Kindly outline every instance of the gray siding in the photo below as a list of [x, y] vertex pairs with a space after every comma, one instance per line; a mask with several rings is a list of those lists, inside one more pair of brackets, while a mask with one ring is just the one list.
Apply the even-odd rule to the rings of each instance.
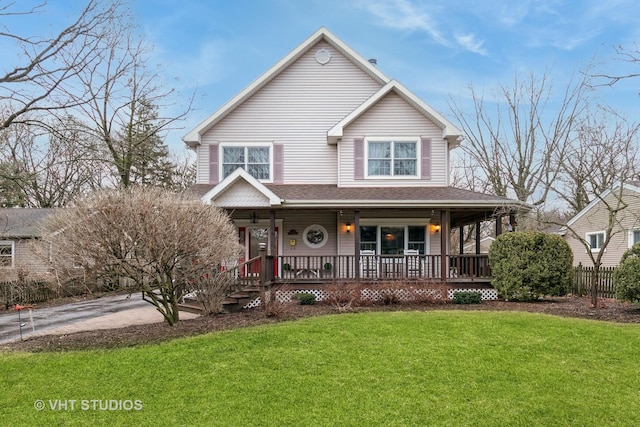
[[[398, 95], [391, 92], [372, 107], [345, 129], [342, 141], [338, 143], [339, 148], [340, 168], [339, 172], [340, 186], [443, 186], [448, 184], [448, 147], [442, 136], [442, 130]], [[355, 179], [354, 146], [354, 139], [370, 137], [387, 137], [431, 138], [431, 162], [430, 179], [423, 180], [419, 177], [415, 179]]]
[[[611, 239], [602, 258], [602, 266], [614, 266], [618, 265], [622, 256], [629, 246], [629, 230], [640, 228], [640, 194], [632, 191], [625, 191], [624, 201], [630, 205], [617, 215], [618, 224], [611, 233]], [[571, 227], [583, 240], [587, 233], [605, 231], [608, 220], [608, 212], [603, 203], [599, 203], [591, 209], [583, 214]], [[567, 233], [566, 240], [571, 247], [574, 254], [574, 265], [581, 263], [586, 266], [592, 266], [593, 264], [585, 248], [580, 241]], [[611, 194], [604, 199], [609, 203], [615, 203], [615, 197]]]
[[[284, 143], [284, 174], [282, 178], [285, 183], [337, 184], [337, 149], [335, 145], [327, 145], [325, 132], [378, 90], [380, 85], [327, 43], [321, 42], [312, 48], [273, 80], [232, 112], [213, 128], [202, 136], [202, 145], [198, 150], [198, 183], [210, 183], [208, 143]], [[321, 48], [331, 52], [332, 60], [323, 66], [315, 60], [315, 54]]]
[[[29, 279], [36, 279], [46, 277], [48, 273], [48, 266], [46, 260], [48, 253], [47, 247], [38, 240], [30, 239], [14, 239], [14, 264], [13, 268], [0, 268], [0, 281], [5, 280], [18, 280], [20, 274]], [[13, 240], [11, 239], [2, 239], [5, 240]]]

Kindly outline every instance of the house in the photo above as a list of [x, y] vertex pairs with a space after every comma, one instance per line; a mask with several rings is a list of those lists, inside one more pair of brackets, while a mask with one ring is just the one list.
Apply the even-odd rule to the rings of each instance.
[[45, 261], [36, 251], [37, 240], [41, 237], [39, 226], [45, 219], [55, 211], [54, 209], [6, 208], [0, 208], [0, 282], [16, 281], [20, 278], [34, 278], [46, 273], [48, 269]]
[[[567, 223], [566, 227], [562, 227], [561, 234], [569, 244], [574, 254], [574, 265], [593, 266], [588, 250], [595, 257], [599, 254], [608, 234], [609, 241], [602, 255], [601, 262], [602, 267], [612, 267], [618, 265], [624, 252], [636, 243], [640, 242], [640, 182], [630, 182], [615, 187], [605, 192], [590, 203]], [[609, 215], [611, 211], [619, 209], [613, 218]]]
[[450, 185], [450, 152], [461, 144], [463, 136], [458, 128], [399, 82], [384, 75], [373, 61], [366, 60], [326, 29], [320, 28], [252, 83], [203, 121], [183, 138], [184, 143], [197, 154], [197, 183], [192, 189], [204, 202], [227, 209], [238, 230], [238, 236], [246, 251], [240, 273], [247, 276], [264, 272], [257, 261], [261, 243], [272, 261], [269, 265], [273, 279], [289, 283], [307, 280], [317, 282], [339, 279], [378, 279], [411, 278], [445, 281], [463, 280], [487, 282], [489, 272], [486, 254], [450, 255], [450, 229], [489, 220], [495, 221], [498, 235], [502, 228], [502, 216], [528, 207], [511, 199], [455, 188]]

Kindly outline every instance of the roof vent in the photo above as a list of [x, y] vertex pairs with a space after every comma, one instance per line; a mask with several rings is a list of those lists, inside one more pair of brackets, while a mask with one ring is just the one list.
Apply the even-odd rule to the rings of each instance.
[[377, 66], [377, 59], [375, 58], [371, 58], [367, 60], [369, 61], [368, 62], [373, 65], [376, 66]]

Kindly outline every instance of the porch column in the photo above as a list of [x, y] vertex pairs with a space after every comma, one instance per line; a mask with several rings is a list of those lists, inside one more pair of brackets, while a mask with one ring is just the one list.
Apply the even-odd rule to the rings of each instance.
[[440, 216], [441, 234], [440, 238], [441, 240], [440, 244], [441, 246], [441, 279], [444, 283], [446, 281], [448, 274], [448, 262], [449, 244], [450, 222], [450, 212], [447, 210], [441, 210]]
[[475, 252], [476, 254], [480, 254], [481, 250], [481, 231], [480, 226], [481, 228], [481, 224], [480, 222], [476, 222], [475, 227]]
[[461, 225], [459, 228], [459, 254], [463, 254], [464, 252], [464, 225]]
[[357, 209], [354, 213], [354, 250], [355, 258], [354, 256], [355, 263], [354, 267], [355, 275], [356, 279], [360, 279], [360, 240], [361, 238], [359, 222], [360, 220], [360, 213]]
[[501, 215], [496, 218], [495, 230], [496, 228], [496, 237], [502, 234], [502, 215]]
[[277, 253], [277, 249], [276, 232], [275, 234], [276, 226], [275, 217], [276, 215], [274, 210], [269, 211], [269, 241], [270, 243], [268, 255], [273, 256]]

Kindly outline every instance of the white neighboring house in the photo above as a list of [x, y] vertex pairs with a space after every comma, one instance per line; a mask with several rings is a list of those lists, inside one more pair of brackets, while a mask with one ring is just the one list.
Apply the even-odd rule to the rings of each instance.
[[[592, 262], [583, 243], [567, 229], [572, 229], [579, 237], [589, 243], [589, 251], [597, 255], [607, 237], [609, 226], [609, 212], [618, 204], [618, 195], [622, 194], [621, 201], [628, 206], [617, 213], [609, 233], [610, 241], [604, 251], [601, 262], [603, 267], [617, 266], [624, 252], [636, 243], [640, 242], [640, 182], [624, 183], [621, 193], [620, 186], [606, 192], [595, 199], [586, 207], [569, 221], [561, 231], [561, 233], [569, 244], [574, 254], [574, 265], [593, 266]], [[612, 207], [608, 209], [607, 204]]]

